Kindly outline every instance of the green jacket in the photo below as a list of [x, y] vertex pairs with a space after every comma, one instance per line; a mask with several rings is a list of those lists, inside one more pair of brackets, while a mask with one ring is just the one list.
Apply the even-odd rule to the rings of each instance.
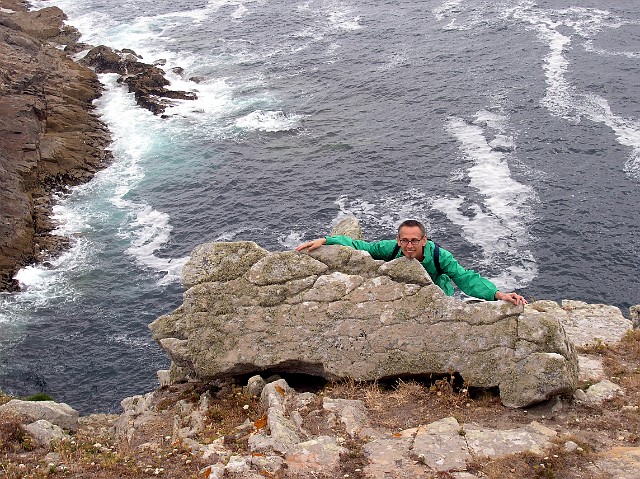
[[[470, 296], [491, 301], [495, 299], [495, 293], [499, 290], [492, 282], [484, 278], [475, 271], [466, 269], [461, 266], [449, 251], [440, 246], [439, 260], [443, 275], [438, 275], [434, 262], [433, 254], [435, 246], [433, 242], [428, 240], [424, 249], [424, 257], [422, 265], [436, 285], [438, 285], [449, 297], [455, 293], [451, 281], [455, 283], [463, 292]], [[397, 240], [384, 240], [373, 242], [368, 242], [360, 240], [355, 240], [347, 236], [326, 236], [326, 245], [341, 245], [368, 252], [374, 259], [389, 260], [397, 243]], [[401, 257], [403, 251], [399, 250], [396, 257]]]

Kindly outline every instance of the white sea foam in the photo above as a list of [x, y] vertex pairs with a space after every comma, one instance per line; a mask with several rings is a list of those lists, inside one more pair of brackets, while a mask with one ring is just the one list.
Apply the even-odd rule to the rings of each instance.
[[463, 153], [475, 163], [467, 172], [471, 180], [470, 185], [487, 198], [485, 204], [494, 216], [500, 220], [506, 228], [518, 233], [522, 232], [522, 224], [517, 218], [522, 214], [522, 208], [527, 208], [535, 198], [535, 193], [531, 187], [517, 182], [512, 178], [506, 157], [503, 153], [494, 150], [488, 143], [481, 128], [470, 124], [459, 118], [451, 118], [447, 125], [447, 130], [460, 142]]
[[[620, 144], [630, 148], [630, 153], [623, 167], [627, 175], [636, 180], [640, 180], [640, 120], [633, 118], [626, 118], [613, 112], [606, 98], [589, 92], [580, 92], [564, 77], [570, 64], [565, 55], [568, 47], [572, 41], [566, 28], [572, 29], [578, 37], [586, 38], [589, 46], [593, 36], [605, 28], [616, 28], [631, 23], [612, 15], [608, 11], [577, 7], [561, 10], [540, 10], [528, 2], [508, 10], [510, 15], [534, 29], [542, 41], [547, 44], [549, 51], [543, 66], [547, 87], [545, 96], [541, 102], [553, 114], [577, 123], [584, 118], [595, 122], [599, 122], [611, 128]], [[562, 26], [564, 34], [558, 31]]]
[[286, 249], [292, 249], [294, 248], [303, 242], [303, 233], [294, 231], [290, 231], [287, 235], [281, 235], [278, 239], [278, 243]]
[[109, 342], [124, 344], [128, 346], [128, 347], [145, 350], [150, 349], [152, 346], [150, 342], [150, 338], [146, 336], [135, 337], [128, 334], [116, 334], [108, 336], [106, 339]]
[[491, 111], [485, 110], [481, 110], [476, 113], [476, 118], [474, 122], [475, 125], [484, 126], [501, 132], [505, 131], [507, 122], [506, 118], [503, 114]]
[[141, 164], [150, 153], [151, 143], [156, 126], [157, 118], [145, 111], [136, 107], [130, 94], [125, 93], [115, 81], [117, 75], [107, 74], [100, 77], [107, 86], [107, 90], [98, 103], [103, 113], [102, 118], [107, 124], [114, 137], [112, 148], [116, 161], [113, 167], [107, 170], [109, 177], [113, 182], [112, 191], [109, 200], [113, 205], [129, 213], [127, 218], [135, 218], [121, 227], [120, 236], [130, 240], [130, 245], [124, 252], [134, 257], [138, 264], [156, 271], [165, 273], [159, 284], [178, 280], [182, 266], [186, 263], [188, 258], [160, 258], [156, 253], [164, 247], [169, 240], [172, 228], [168, 214], [159, 211], [144, 202], [129, 200], [126, 195], [144, 178], [144, 170]]
[[240, 4], [232, 14], [231, 17], [237, 20], [247, 15], [249, 11], [243, 4]]
[[594, 47], [592, 41], [588, 41], [584, 43], [584, 47], [586, 51], [596, 53], [594, 54], [609, 56], [621, 56], [634, 59], [640, 58], [640, 52], [634, 51], [612, 51]]
[[[353, 6], [340, 2], [313, 4], [307, 2], [297, 6], [297, 11], [303, 18], [299, 20], [303, 27], [291, 36], [296, 39], [296, 47], [292, 47], [296, 51], [300, 51], [308, 48], [311, 43], [322, 41], [326, 38], [332, 38], [345, 33], [343, 32], [354, 32], [362, 29], [364, 27], [360, 24], [361, 16], [355, 14]], [[343, 45], [334, 41], [326, 50], [327, 56], [332, 57], [336, 51]], [[300, 42], [301, 38], [310, 40], [304, 44]], [[336, 59], [330, 58], [327, 63], [333, 63]]]
[[286, 114], [281, 111], [270, 111], [256, 110], [249, 114], [236, 120], [236, 127], [244, 129], [271, 132], [295, 130], [300, 127], [302, 116], [295, 114]]
[[0, 295], [0, 324], [5, 323], [12, 327], [18, 327], [17, 321], [28, 318], [23, 312], [27, 310], [31, 311], [49, 305], [76, 301], [79, 297], [79, 291], [75, 287], [70, 276], [84, 270], [84, 265], [91, 260], [96, 251], [91, 242], [86, 238], [79, 236], [73, 243], [71, 248], [58, 257], [47, 262], [47, 265], [28, 266], [19, 270], [15, 277], [21, 286], [21, 291], [17, 293]]
[[195, 126], [198, 134], [208, 137], [215, 137], [220, 127], [220, 120], [234, 114], [247, 107], [247, 103], [259, 101], [254, 98], [242, 102], [234, 99], [234, 88], [223, 78], [206, 80], [194, 86], [193, 82], [173, 74], [168, 74], [167, 78], [171, 81], [171, 88], [176, 90], [193, 91], [197, 96], [196, 100], [177, 101], [167, 107], [165, 113], [169, 116], [168, 123], [179, 123], [186, 118], [192, 127], [182, 128], [177, 124], [175, 129], [191, 131]]
[[187, 261], [188, 257], [175, 259], [158, 257], [156, 253], [169, 241], [172, 228], [169, 215], [154, 209], [148, 205], [139, 205], [135, 213], [136, 219], [128, 226], [133, 229], [131, 245], [124, 251], [129, 255], [133, 256], [138, 264], [166, 274], [158, 283], [163, 284], [179, 280], [181, 269]]
[[460, 12], [460, 6], [463, 0], [446, 0], [440, 5], [432, 9], [432, 12], [437, 20], [440, 21], [453, 15]]
[[365, 231], [372, 229], [387, 231], [392, 236], [400, 223], [408, 218], [420, 220], [430, 232], [429, 212], [431, 200], [424, 192], [413, 188], [393, 194], [388, 194], [379, 198], [374, 202], [360, 198], [350, 199], [346, 196], [339, 197], [335, 202], [339, 209], [338, 213], [331, 223], [333, 227], [345, 217], [354, 216], [359, 220]]
[[[490, 146], [481, 127], [454, 117], [449, 120], [445, 129], [459, 141], [461, 152], [473, 164], [466, 172], [470, 187], [475, 189], [483, 198], [482, 204], [471, 204], [463, 196], [435, 198], [431, 207], [444, 213], [451, 222], [461, 227], [466, 240], [482, 249], [483, 257], [480, 261], [486, 265], [493, 265], [498, 257], [512, 258], [515, 263], [505, 267], [499, 277], [492, 278], [500, 288], [510, 289], [525, 286], [538, 274], [535, 260], [527, 248], [529, 241], [528, 222], [527, 218], [531, 218], [531, 207], [537, 200], [535, 192], [531, 187], [521, 184], [512, 178], [506, 155]], [[500, 118], [496, 115], [492, 117], [503, 130], [507, 120]], [[486, 116], [485, 112], [481, 112], [479, 117]], [[456, 171], [456, 176], [460, 178], [460, 173]]]
[[349, 31], [362, 29], [362, 25], [359, 23], [362, 17], [354, 15], [351, 7], [344, 4], [336, 4], [328, 13], [329, 20], [333, 26], [339, 29]]

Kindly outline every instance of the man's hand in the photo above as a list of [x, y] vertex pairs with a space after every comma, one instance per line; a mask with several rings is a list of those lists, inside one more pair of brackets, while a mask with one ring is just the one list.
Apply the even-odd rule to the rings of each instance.
[[296, 247], [295, 250], [297, 251], [301, 251], [305, 249], [310, 252], [316, 249], [325, 244], [326, 244], [326, 238], [322, 237], [302, 244]]
[[528, 304], [527, 300], [522, 296], [515, 293], [504, 293], [497, 291], [494, 296], [496, 300], [501, 300], [509, 302], [515, 305], [521, 305]]

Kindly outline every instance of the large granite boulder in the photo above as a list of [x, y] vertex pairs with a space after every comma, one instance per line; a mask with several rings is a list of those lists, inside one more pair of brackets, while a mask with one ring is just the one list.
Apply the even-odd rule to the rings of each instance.
[[402, 258], [386, 263], [371, 258], [367, 253], [340, 246], [324, 246], [310, 253], [292, 251], [269, 253], [253, 243], [211, 243], [197, 247], [183, 271], [184, 282], [187, 286], [183, 304], [173, 313], [160, 317], [150, 325], [153, 336], [181, 370], [206, 381], [264, 371], [304, 373], [330, 379], [374, 380], [414, 375], [460, 374], [467, 385], [485, 388], [498, 387], [504, 405], [515, 407], [525, 406], [574, 389], [578, 370], [575, 350], [557, 317], [552, 313], [502, 302], [466, 303], [446, 296], [432, 281], [417, 261]]

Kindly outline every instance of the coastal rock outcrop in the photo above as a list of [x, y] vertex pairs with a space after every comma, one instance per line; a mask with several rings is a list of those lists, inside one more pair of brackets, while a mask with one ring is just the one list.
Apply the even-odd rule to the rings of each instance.
[[87, 181], [109, 161], [109, 154], [104, 150], [110, 139], [107, 129], [95, 115], [92, 103], [101, 93], [102, 88], [94, 72], [74, 62], [55, 46], [77, 39], [77, 32], [62, 25], [64, 14], [56, 6], [36, 11], [27, 11], [20, 1], [3, 0], [0, 13], [0, 84], [0, 186], [2, 207], [0, 211], [0, 290], [10, 290], [19, 287], [12, 278], [19, 268], [33, 262], [41, 261], [49, 254], [55, 253], [66, 245], [67, 239], [50, 234], [55, 226], [50, 219], [52, 193]]
[[386, 263], [373, 259], [366, 253], [339, 246], [325, 246], [308, 254], [291, 251], [271, 253], [250, 242], [210, 243], [196, 248], [183, 272], [183, 279], [187, 288], [183, 304], [173, 313], [160, 317], [150, 325], [153, 336], [181, 370], [204, 381], [266, 371], [309, 374], [327, 379], [375, 380], [399, 377], [459, 374], [467, 385], [483, 388], [499, 388], [501, 399], [506, 406], [521, 407], [544, 400], [553, 395], [571, 393], [575, 388], [578, 370], [576, 353], [557, 316], [529, 306], [525, 308], [502, 302], [466, 303], [446, 296], [432, 281], [417, 261], [402, 258]]
[[131, 50], [126, 49], [121, 51], [117, 51], [103, 45], [92, 48], [81, 61], [81, 63], [94, 68], [97, 73], [116, 73], [121, 75], [118, 81], [127, 84], [129, 91], [134, 93], [137, 104], [157, 114], [163, 113], [172, 99], [193, 100], [197, 98], [196, 93], [176, 90], [172, 90], [165, 88], [171, 83], [165, 77], [165, 71], [155, 65], [151, 65], [141, 62], [139, 56]]

